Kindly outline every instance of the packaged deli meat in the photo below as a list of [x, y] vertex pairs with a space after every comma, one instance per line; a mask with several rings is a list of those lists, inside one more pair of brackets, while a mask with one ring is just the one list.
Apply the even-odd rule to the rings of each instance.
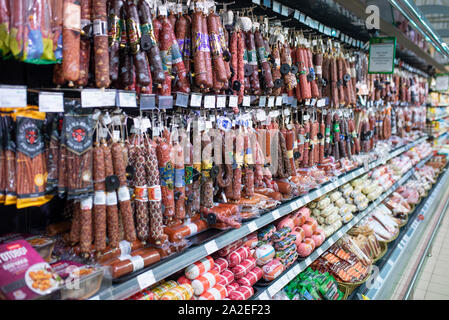
[[218, 272], [214, 270], [209, 270], [209, 271], [194, 279], [191, 284], [194, 290], [195, 295], [200, 295], [205, 291], [213, 287], [217, 283], [220, 281], [220, 276]]
[[214, 261], [212, 257], [208, 256], [200, 260], [189, 266], [185, 269], [185, 274], [187, 278], [192, 280], [207, 272], [212, 269], [214, 265]]
[[249, 257], [240, 264], [232, 268], [231, 271], [234, 273], [235, 279], [239, 279], [246, 275], [250, 270], [256, 266], [256, 259], [252, 258], [254, 257]]

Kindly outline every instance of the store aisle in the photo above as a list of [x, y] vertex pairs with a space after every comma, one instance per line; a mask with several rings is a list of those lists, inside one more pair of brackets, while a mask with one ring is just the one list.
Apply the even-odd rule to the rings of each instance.
[[431, 249], [431, 256], [426, 258], [426, 262], [416, 283], [413, 298], [415, 300], [449, 300], [449, 208], [448, 208], [443, 219], [440, 227], [434, 239], [432, 248]]

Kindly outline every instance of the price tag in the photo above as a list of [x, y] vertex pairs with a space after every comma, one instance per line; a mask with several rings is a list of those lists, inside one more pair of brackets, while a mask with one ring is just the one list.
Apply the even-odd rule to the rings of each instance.
[[44, 112], [64, 112], [63, 93], [61, 92], [39, 92], [39, 111]]
[[120, 139], [120, 131], [118, 130], [114, 130], [113, 133], [113, 140], [115, 141], [119, 141]]
[[272, 8], [274, 12], [279, 13], [280, 13], [281, 8], [281, 4], [279, 2], [275, 1], [273, 1], [273, 6]]
[[250, 107], [250, 103], [251, 101], [250, 96], [245, 96], [243, 97], [243, 101], [242, 105], [245, 107]]
[[300, 269], [301, 270], [299, 265], [297, 264], [293, 267], [292, 271], [293, 270], [296, 275], [298, 275], [300, 273]]
[[188, 104], [189, 95], [184, 93], [178, 92], [176, 94], [176, 98], [175, 105], [183, 108], [187, 108]]
[[201, 107], [202, 99], [202, 95], [200, 94], [192, 93], [191, 96], [190, 106], [195, 107]]
[[116, 105], [116, 98], [117, 90], [91, 89], [83, 89], [81, 93], [81, 103], [83, 108], [102, 107], [110, 107]]
[[265, 290], [264, 292], [263, 292], [258, 296], [258, 300], [270, 300], [270, 298]]
[[156, 95], [154, 94], [141, 94], [140, 97], [140, 109], [143, 110], [152, 110], [156, 109]]
[[218, 96], [217, 97], [217, 108], [225, 108], [226, 106], [226, 96], [224, 95], [220, 95]]
[[234, 108], [238, 106], [238, 96], [229, 96], [229, 107]]
[[275, 101], [276, 106], [282, 106], [283, 97], [281, 96], [277, 96], [276, 99], [276, 103]]
[[273, 219], [275, 220], [279, 218], [280, 216], [279, 210], [274, 210], [272, 213]]
[[298, 100], [296, 98], [292, 97], [291, 106], [293, 107], [297, 107]]
[[150, 270], [137, 276], [137, 280], [139, 285], [139, 288], [142, 290], [150, 286], [156, 282], [154, 275], [152, 270]]
[[120, 107], [129, 107], [136, 108], [137, 106], [136, 97], [136, 93], [133, 91], [125, 91], [119, 90], [118, 92], [117, 90], [116, 101], [116, 105]]
[[27, 107], [27, 88], [24, 86], [8, 86], [0, 86], [0, 107], [8, 108], [12, 108]]
[[259, 99], [259, 107], [265, 107], [267, 102], [266, 103], [266, 99], [267, 101], [266, 96], [261, 96]]
[[219, 250], [218, 249], [218, 248], [216, 244], [215, 240], [211, 240], [213, 241], [210, 241], [204, 245], [205, 248], [208, 255], [213, 253]]
[[161, 109], [172, 109], [173, 107], [173, 96], [169, 95], [171, 96], [158, 96], [158, 107]]
[[326, 102], [326, 100], [324, 99], [319, 99], [317, 102], [317, 107], [324, 107]]
[[269, 97], [268, 102], [268, 107], [274, 107], [274, 103], [275, 97]]
[[283, 5], [281, 7], [281, 14], [284, 16], [288, 16], [289, 11], [287, 6]]
[[273, 296], [282, 289], [281, 279], [279, 279], [279, 280], [268, 288], [268, 292], [271, 297]]
[[258, 110], [256, 114], [256, 119], [261, 122], [265, 121], [267, 117], [266, 114], [267, 113], [263, 110]]
[[307, 266], [311, 264], [312, 262], [312, 260], [309, 256], [307, 259], [306, 257], [305, 263]]
[[210, 109], [215, 108], [216, 101], [216, 97], [213, 95], [206, 95], [204, 98], [204, 107]]
[[294, 201], [296, 202], [292, 202], [291, 205], [292, 210], [294, 210], [298, 209], [299, 205], [298, 206], [298, 201]]
[[254, 222], [252, 222], [248, 224], [248, 228], [250, 232], [253, 232], [258, 229], [256, 223]]
[[311, 200], [310, 201], [310, 196], [308, 195], [306, 195], [304, 199], [305, 203], [306, 204], [310, 202]]
[[282, 102], [283, 104], [287, 104], [288, 102], [289, 97], [288, 96], [287, 94], [282, 94]]

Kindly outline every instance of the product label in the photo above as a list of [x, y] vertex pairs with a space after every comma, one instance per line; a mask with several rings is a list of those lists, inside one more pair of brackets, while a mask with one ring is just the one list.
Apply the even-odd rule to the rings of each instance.
[[135, 186], [134, 189], [135, 200], [138, 201], [143, 202], [147, 202], [148, 200], [148, 189], [146, 185], [144, 186]]
[[99, 19], [97, 19], [93, 21], [93, 36], [106, 36], [108, 35], [107, 30], [107, 22]]
[[201, 51], [204, 52], [210, 52], [209, 36], [206, 34], [199, 32], [197, 32], [195, 36], [194, 45], [195, 50]]
[[106, 205], [110, 206], [111, 205], [117, 205], [117, 196], [115, 191], [111, 192], [106, 192]]
[[89, 198], [82, 199], [80, 202], [81, 210], [91, 210], [93, 205], [93, 198], [91, 197], [87, 197]]
[[180, 188], [185, 186], [185, 182], [184, 178], [185, 172], [184, 168], [180, 169], [176, 169], [175, 167], [175, 187]]
[[64, 134], [64, 142], [67, 147], [71, 151], [80, 155], [87, 151], [92, 145], [92, 136], [93, 132], [92, 128], [93, 122], [92, 118], [87, 116], [64, 116], [64, 126], [63, 130]]
[[139, 23], [138, 22], [132, 18], [130, 18], [126, 20], [126, 26], [128, 34], [128, 43], [130, 47], [131, 51], [132, 54], [136, 54], [139, 50], [139, 39], [141, 38], [140, 27]]
[[183, 62], [181, 52], [179, 48], [179, 46], [177, 42], [173, 42], [171, 49], [172, 59], [172, 65]]
[[[154, 31], [153, 27], [151, 23], [145, 23], [147, 24], [143, 24], [140, 26], [141, 30], [141, 34], [144, 35], [144, 34], [149, 35], [149, 36], [151, 40], [151, 44], [153, 45], [157, 45], [157, 43], [156, 39], [154, 35]], [[181, 48], [181, 45], [180, 46]]]
[[162, 64], [164, 71], [171, 72], [172, 66], [172, 59], [171, 50], [161, 50], [160, 53]]
[[137, 256], [133, 256], [128, 260], [130, 260], [133, 266], [133, 272], [139, 270], [143, 269], [144, 267], [144, 260], [141, 256], [135, 255]]
[[221, 44], [220, 43], [218, 35], [212, 32], [209, 36], [210, 48], [211, 54], [214, 59], [218, 58], [220, 54], [222, 54]]
[[155, 185], [157, 186], [152, 186], [147, 188], [148, 190], [148, 201], [160, 201], [162, 200], [161, 189], [159, 185]]
[[256, 50], [251, 50], [249, 51], [248, 52], [248, 63], [251, 65], [257, 65], [257, 55]]
[[185, 166], [184, 179], [185, 177], [185, 184], [188, 185], [193, 183], [193, 167], [191, 166]]
[[171, 190], [173, 190], [174, 186], [174, 168], [172, 163], [168, 162], [165, 167], [163, 167], [159, 168], [160, 179], [161, 181], [161, 186], [166, 187], [167, 187]]
[[17, 151], [19, 151], [31, 158], [33, 158], [42, 153], [44, 149], [44, 144], [42, 134], [42, 130], [43, 122], [44, 121], [25, 117], [17, 117], [16, 141], [17, 145]]
[[262, 63], [266, 62], [267, 57], [265, 49], [265, 47], [261, 47], [257, 49], [257, 54], [260, 61]]
[[109, 23], [108, 21], [109, 28], [108, 32], [109, 46], [111, 46], [115, 44], [116, 43], [120, 42], [121, 30], [120, 18], [116, 15], [112, 13], [109, 17]]
[[105, 205], [106, 203], [106, 194], [105, 192], [100, 190], [101, 191], [95, 191], [94, 200], [94, 205]]
[[65, 29], [69, 29], [73, 30], [78, 31], [80, 30], [81, 20], [81, 8], [78, 1], [78, 3], [73, 3], [66, 1], [64, 2], [63, 13], [63, 26]]
[[127, 186], [123, 186], [119, 188], [117, 192], [118, 196], [118, 200], [121, 202], [130, 200], [130, 195], [129, 188]]

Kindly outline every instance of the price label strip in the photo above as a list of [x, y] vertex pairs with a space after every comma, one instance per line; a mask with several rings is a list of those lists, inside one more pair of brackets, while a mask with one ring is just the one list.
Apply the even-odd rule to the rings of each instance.
[[142, 290], [150, 286], [156, 282], [154, 275], [152, 270], [150, 270], [137, 276], [137, 280], [140, 288]]
[[83, 108], [106, 107], [116, 106], [116, 100], [117, 90], [89, 89], [83, 89], [81, 92], [81, 103]]
[[219, 250], [218, 249], [216, 242], [213, 240], [205, 244], [204, 246], [208, 255], [209, 255]]
[[44, 112], [64, 112], [64, 105], [63, 98], [64, 96], [62, 92], [39, 92], [39, 111]]
[[0, 88], [0, 107], [5, 108], [18, 108], [27, 106], [27, 88], [24, 86], [6, 86], [1, 85]]
[[118, 90], [116, 96], [116, 105], [120, 107], [129, 108], [137, 108], [136, 93], [132, 91], [128, 91]]

